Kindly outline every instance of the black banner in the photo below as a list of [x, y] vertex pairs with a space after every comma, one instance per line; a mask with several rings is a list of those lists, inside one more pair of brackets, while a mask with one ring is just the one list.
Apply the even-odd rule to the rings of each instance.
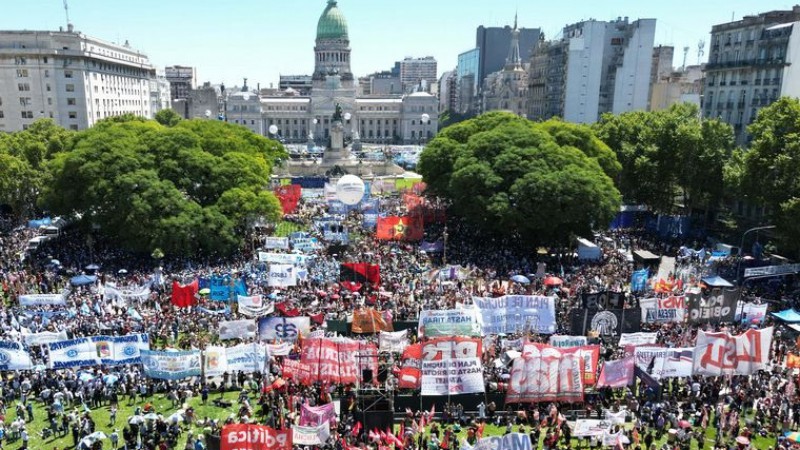
[[710, 323], [734, 322], [740, 292], [738, 288], [730, 289], [726, 289], [714, 288], [709, 296], [705, 297], [698, 293], [686, 293], [686, 300], [689, 317], [688, 318], [691, 323]]
[[581, 304], [583, 308], [594, 310], [601, 309], [619, 309], [624, 308], [625, 294], [620, 292], [606, 291], [591, 293], [584, 293], [580, 294]]
[[573, 310], [571, 317], [571, 334], [581, 336], [587, 335], [588, 332], [593, 331], [598, 332], [600, 336], [616, 336], [622, 333], [632, 333], [640, 331], [641, 313], [639, 309], [633, 308], [627, 309], [613, 309], [596, 311], [582, 310]]

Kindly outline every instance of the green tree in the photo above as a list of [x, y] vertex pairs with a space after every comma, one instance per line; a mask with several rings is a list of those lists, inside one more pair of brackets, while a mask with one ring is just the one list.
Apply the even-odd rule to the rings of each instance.
[[599, 162], [604, 157], [612, 169], [616, 163], [607, 151], [601, 155], [604, 146], [598, 143], [588, 129], [555, 122], [543, 124], [532, 122], [509, 113], [491, 112], [446, 128], [423, 150], [418, 167], [431, 191], [450, 200], [453, 213], [478, 226], [487, 233], [518, 236], [525, 244], [564, 242], [573, 235], [587, 235], [594, 226], [605, 227], [611, 220], [621, 204], [619, 193]]
[[178, 124], [182, 119], [182, 118], [178, 113], [171, 109], [164, 109], [158, 112], [157, 112], [154, 118], [160, 124], [168, 127], [172, 127]]
[[266, 190], [273, 161], [284, 154], [282, 147], [243, 128], [214, 121], [180, 121], [170, 127], [131, 116], [104, 121], [76, 136], [73, 150], [56, 155], [48, 165], [53, 180], [44, 191], [43, 204], [57, 214], [78, 214], [84, 226], [99, 225], [101, 233], [115, 239], [125, 248], [148, 253], [158, 247], [168, 255], [228, 254], [240, 245], [248, 224], [260, 216], [274, 221], [280, 214], [279, 202]]
[[688, 212], [700, 206], [708, 213], [717, 208], [725, 188], [724, 175], [725, 166], [733, 151], [734, 141], [731, 127], [716, 120], [702, 120], [696, 105], [688, 104], [677, 104], [664, 111], [646, 112], [638, 111], [617, 115], [605, 114], [594, 128], [598, 135], [615, 153], [622, 167], [616, 180], [626, 202], [648, 205], [657, 212], [674, 213], [679, 198]]
[[744, 156], [744, 169], [741, 179], [743, 193], [747, 194], [746, 200], [766, 206], [771, 218], [778, 227], [788, 245], [796, 252], [800, 247], [800, 184], [800, 101], [785, 97], [758, 112], [755, 122], [747, 129], [753, 138], [750, 149]]

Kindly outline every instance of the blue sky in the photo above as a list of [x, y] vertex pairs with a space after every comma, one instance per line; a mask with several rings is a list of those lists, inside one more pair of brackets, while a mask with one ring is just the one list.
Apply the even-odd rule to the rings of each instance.
[[[407, 56], [434, 56], [439, 62], [439, 73], [454, 67], [459, 53], [474, 47], [476, 26], [502, 26], [513, 22], [514, 13], [518, 10], [520, 27], [541, 27], [548, 38], [556, 36], [564, 25], [586, 19], [607, 20], [622, 16], [657, 19], [656, 44], [675, 45], [675, 65], [682, 64], [682, 47], [690, 46], [688, 63], [697, 63], [696, 43], [703, 38], [708, 44], [711, 26], [750, 14], [776, 9], [790, 9], [793, 3], [782, 0], [672, 0], [573, 0], [551, 1], [513, 0], [339, 0], [339, 7], [348, 19], [354, 74], [361, 75], [390, 68], [395, 61]], [[133, 47], [147, 54], [158, 67], [175, 64], [196, 66], [199, 80], [236, 85], [246, 76], [251, 86], [277, 84], [278, 74], [311, 74], [313, 67], [313, 47], [317, 20], [327, 0], [69, 0], [71, 21], [81, 32], [113, 42], [129, 41]], [[0, 17], [0, 29], [56, 29], [66, 23], [62, 0], [5, 0]]]

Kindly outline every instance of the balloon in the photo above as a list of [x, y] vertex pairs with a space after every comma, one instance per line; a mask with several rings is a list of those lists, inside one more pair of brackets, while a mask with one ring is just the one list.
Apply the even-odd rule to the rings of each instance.
[[353, 205], [357, 204], [362, 200], [365, 190], [364, 182], [358, 177], [354, 175], [346, 175], [339, 179], [336, 185], [336, 198], [346, 205]]

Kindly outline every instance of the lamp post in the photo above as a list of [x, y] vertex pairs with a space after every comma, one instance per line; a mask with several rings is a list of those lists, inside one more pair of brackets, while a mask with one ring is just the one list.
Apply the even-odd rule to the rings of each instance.
[[277, 138], [278, 128], [275, 124], [273, 124], [269, 126], [268, 130], [270, 135], [272, 139], [276, 139]]
[[742, 235], [738, 252], [739, 260], [737, 266], [737, 278], [739, 281], [740, 286], [744, 277], [740, 274], [741, 264], [743, 256], [743, 248], [745, 240], [746, 235], [750, 233], [755, 231], [775, 229], [777, 227], [774, 225], [768, 225], [764, 226], [754, 227], [745, 231]]
[[420, 119], [421, 124], [425, 125], [421, 131], [420, 132], [420, 143], [424, 142], [422, 133], [424, 132], [422, 131], [427, 131], [427, 126], [430, 122], [430, 115], [424, 112], [421, 116], [421, 121]]
[[444, 227], [443, 238], [443, 266], [447, 266], [447, 251], [448, 231], [446, 223]]

